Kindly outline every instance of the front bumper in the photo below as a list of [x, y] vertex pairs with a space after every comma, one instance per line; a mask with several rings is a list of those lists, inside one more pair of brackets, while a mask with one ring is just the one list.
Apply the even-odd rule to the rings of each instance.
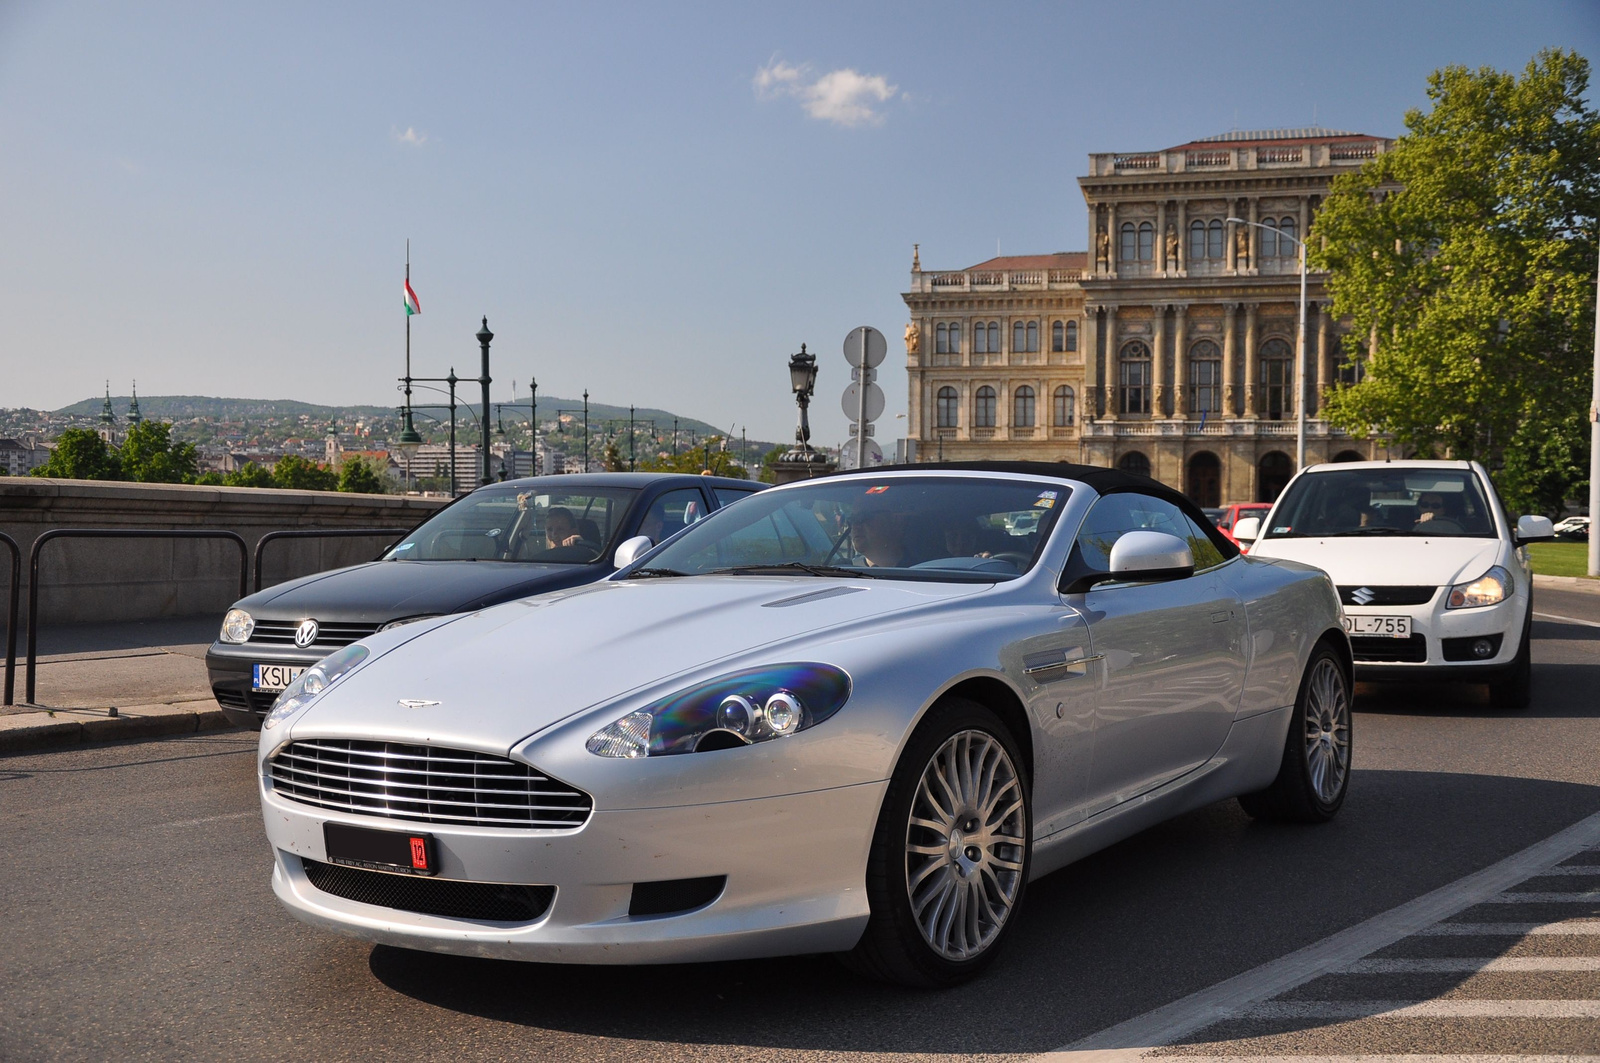
[[331, 652], [322, 647], [306, 650], [292, 646], [266, 645], [256, 643], [234, 644], [217, 641], [209, 648], [205, 659], [212, 693], [225, 717], [236, 726], [258, 728], [279, 693], [253, 690], [253, 667], [255, 663], [312, 666]]
[[[1345, 616], [1410, 616], [1412, 635], [1409, 640], [1379, 636], [1350, 635], [1356, 678], [1366, 680], [1450, 679], [1484, 682], [1494, 679], [1512, 667], [1521, 644], [1529, 603], [1526, 593], [1518, 593], [1497, 605], [1451, 610], [1444, 605], [1447, 588], [1440, 588], [1429, 602], [1418, 606], [1343, 606]], [[1471, 653], [1471, 645], [1484, 638], [1494, 647], [1494, 652], [1480, 659]]]
[[[869, 916], [864, 884], [868, 851], [887, 781], [767, 798], [655, 809], [597, 810], [576, 830], [522, 830], [445, 826], [326, 811], [283, 799], [267, 785], [262, 795], [265, 828], [274, 852], [273, 890], [293, 915], [308, 923], [362, 939], [409, 948], [484, 957], [571, 963], [658, 963], [715, 960], [847, 950], [857, 942]], [[424, 830], [435, 837], [440, 880], [553, 886], [555, 898], [537, 919], [524, 924], [441, 917], [353, 901], [314, 887], [304, 862], [326, 860], [322, 828], [326, 821], [395, 831]], [[629, 916], [634, 884], [725, 875], [727, 884], [713, 902], [695, 909], [667, 915]]]

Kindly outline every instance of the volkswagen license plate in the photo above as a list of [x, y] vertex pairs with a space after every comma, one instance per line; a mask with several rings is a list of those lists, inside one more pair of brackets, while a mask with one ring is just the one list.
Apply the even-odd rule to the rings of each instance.
[[1346, 615], [1343, 619], [1343, 625], [1347, 633], [1354, 635], [1406, 638], [1411, 637], [1411, 616], [1396, 616]]
[[297, 679], [305, 671], [307, 666], [280, 665], [256, 663], [253, 667], [253, 690], [259, 692], [280, 692]]

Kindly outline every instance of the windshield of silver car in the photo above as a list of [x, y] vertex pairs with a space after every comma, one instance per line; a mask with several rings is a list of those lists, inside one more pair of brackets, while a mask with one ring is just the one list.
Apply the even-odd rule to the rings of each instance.
[[568, 491], [497, 489], [480, 489], [421, 525], [386, 554], [384, 560], [426, 561], [459, 560], [585, 564], [608, 558], [624, 516], [638, 492], [629, 488], [585, 488]]
[[797, 574], [912, 580], [989, 582], [1013, 578], [1031, 568], [1071, 490], [1063, 484], [993, 478], [921, 477], [847, 477], [752, 496], [690, 528], [628, 575], [643, 578], [656, 576]]
[[1496, 537], [1494, 521], [1480, 485], [1472, 470], [1398, 468], [1316, 471], [1298, 479], [1279, 502], [1262, 534], [1263, 538], [1387, 536], [1434, 537]]

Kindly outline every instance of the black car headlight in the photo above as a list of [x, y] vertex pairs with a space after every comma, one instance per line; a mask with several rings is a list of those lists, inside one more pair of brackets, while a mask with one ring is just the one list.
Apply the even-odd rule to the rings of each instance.
[[602, 728], [588, 739], [586, 749], [597, 756], [630, 759], [736, 747], [790, 736], [831, 718], [846, 702], [852, 689], [849, 676], [839, 668], [815, 663], [797, 663], [742, 670], [696, 686], [629, 714]]
[[280, 693], [263, 721], [263, 729], [271, 729], [310, 702], [330, 685], [355, 667], [368, 656], [368, 649], [358, 644], [344, 647], [309, 668]]

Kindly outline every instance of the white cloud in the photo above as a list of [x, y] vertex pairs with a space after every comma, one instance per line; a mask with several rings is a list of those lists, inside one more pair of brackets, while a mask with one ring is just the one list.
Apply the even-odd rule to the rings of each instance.
[[404, 131], [394, 130], [393, 135], [396, 142], [420, 148], [428, 139], [427, 135], [417, 130], [413, 127], [408, 126]]
[[791, 64], [775, 58], [757, 72], [753, 86], [758, 97], [764, 99], [783, 97], [795, 98], [810, 117], [849, 127], [883, 124], [884, 116], [878, 107], [900, 95], [898, 87], [889, 83], [884, 76], [863, 74], [853, 69], [843, 68], [816, 75], [810, 66]]

